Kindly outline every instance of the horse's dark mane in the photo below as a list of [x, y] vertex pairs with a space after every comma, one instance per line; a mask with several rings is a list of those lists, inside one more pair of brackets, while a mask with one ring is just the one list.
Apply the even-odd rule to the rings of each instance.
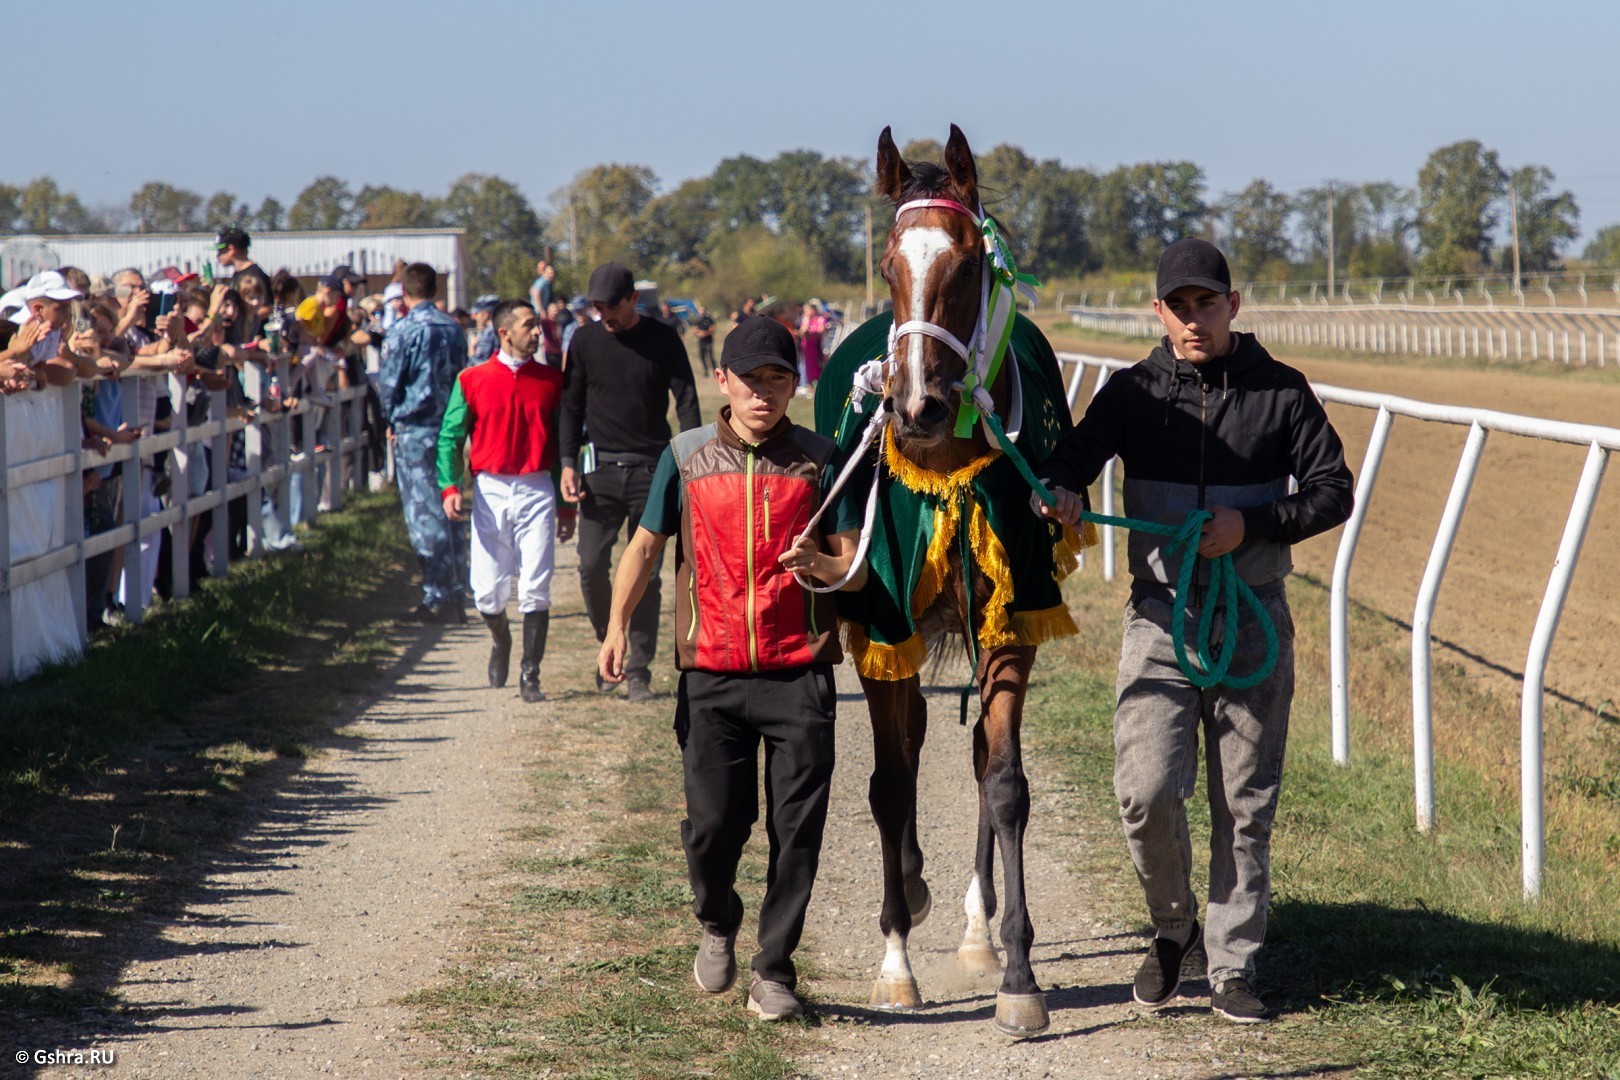
[[911, 173], [901, 188], [900, 202], [916, 199], [957, 195], [950, 173], [938, 163], [926, 162], [907, 163]]
[[[899, 202], [928, 198], [955, 197], [959, 195], [948, 171], [938, 163], [925, 161], [921, 162], [906, 162], [911, 173], [901, 188]], [[999, 218], [990, 215], [999, 228], [1006, 232]], [[980, 187], [981, 202], [987, 189]]]

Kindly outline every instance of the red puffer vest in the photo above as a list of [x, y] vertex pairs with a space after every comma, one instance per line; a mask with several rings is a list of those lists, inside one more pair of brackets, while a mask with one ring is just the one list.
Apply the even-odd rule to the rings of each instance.
[[677, 552], [676, 637], [677, 664], [683, 670], [748, 673], [836, 662], [841, 658], [832, 596], [806, 591], [777, 561], [820, 506], [821, 476], [834, 449], [834, 442], [784, 419], [770, 436], [757, 445], [743, 443], [722, 415], [722, 421], [681, 433], [671, 443], [681, 480], [681, 530]]

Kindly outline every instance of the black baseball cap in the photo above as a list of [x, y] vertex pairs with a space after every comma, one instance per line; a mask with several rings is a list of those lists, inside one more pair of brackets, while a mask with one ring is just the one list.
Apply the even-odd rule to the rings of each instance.
[[629, 269], [618, 263], [609, 262], [598, 266], [592, 273], [589, 279], [586, 299], [591, 303], [617, 304], [634, 291], [634, 278]]
[[1179, 288], [1192, 285], [1223, 294], [1231, 291], [1231, 277], [1226, 258], [1215, 245], [1199, 238], [1183, 238], [1169, 245], [1160, 258], [1157, 271], [1156, 298], [1162, 300]]
[[787, 328], [773, 318], [761, 317], [748, 320], [736, 326], [726, 338], [722, 348], [721, 367], [738, 374], [746, 373], [766, 364], [780, 365], [797, 375], [798, 369], [794, 340]]
[[246, 252], [250, 244], [249, 234], [244, 230], [233, 225], [219, 231], [216, 242], [213, 246], [214, 250], [221, 251], [228, 247], [236, 247], [239, 251]]
[[330, 276], [354, 284], [360, 284], [364, 282], [365, 278], [354, 272], [349, 264], [338, 264], [331, 272]]

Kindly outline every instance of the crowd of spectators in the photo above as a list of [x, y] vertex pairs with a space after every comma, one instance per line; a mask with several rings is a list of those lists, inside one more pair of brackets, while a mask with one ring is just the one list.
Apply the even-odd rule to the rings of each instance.
[[[62, 489], [52, 500], [82, 494], [86, 536], [152, 515], [185, 496], [195, 498], [247, 474], [247, 442], [241, 430], [230, 435], [225, 475], [217, 476], [206, 442], [187, 454], [164, 451], [109, 465], [97, 459], [110, 448], [170, 429], [182, 415], [187, 426], [207, 422], [221, 398], [226, 414], [252, 424], [263, 414], [294, 409], [287, 450], [296, 462], [312, 450], [318, 457], [311, 470], [293, 469], [284, 500], [268, 489], [262, 495], [260, 543], [270, 552], [299, 549], [298, 530], [325, 489], [324, 420], [337, 389], [371, 385], [383, 337], [407, 312], [400, 265], [381, 294], [363, 295], [366, 279], [341, 264], [306, 289], [305, 281], [283, 269], [269, 274], [252, 260], [250, 235], [234, 226], [218, 233], [214, 262], [195, 274], [170, 268], [148, 277], [133, 267], [93, 277], [74, 267], [43, 271], [0, 297], [0, 403], [7, 409], [7, 461], [13, 465], [59, 453], [67, 421], [60, 413], [61, 395], [41, 393], [47, 388], [79, 384], [80, 432], [89, 465], [70, 496], [61, 480], [34, 485], [36, 499], [45, 498], [48, 483]], [[141, 538], [139, 564], [126, 567], [124, 546], [87, 561], [85, 609], [89, 632], [119, 622], [127, 604], [172, 596], [171, 552], [176, 542], [187, 546], [191, 580], [219, 572], [211, 514]], [[598, 318], [583, 295], [570, 301], [555, 291], [556, 268], [542, 259], [527, 295], [541, 322], [540, 362], [561, 369], [575, 333]], [[740, 305], [733, 321], [768, 312], [789, 326], [803, 345], [807, 381], [814, 382], [821, 354], [819, 339], [833, 324], [813, 301], [800, 317], [767, 297]], [[500, 347], [491, 317], [501, 298], [487, 294], [449, 313], [467, 334], [468, 364], [485, 361]], [[712, 370], [716, 322], [704, 307], [677, 310], [662, 301], [644, 312], [682, 335], [691, 328], [705, 370]], [[12, 560], [26, 559], [66, 542], [44, 524], [28, 534], [30, 520], [62, 519], [58, 500], [35, 515], [12, 513]], [[240, 497], [228, 505], [228, 553], [235, 559], [247, 549], [247, 505]], [[373, 471], [381, 467], [385, 429], [374, 391], [370, 391], [365, 425]], [[274, 441], [266, 438], [259, 449], [274, 464]], [[131, 469], [139, 470], [135, 484], [121, 479]], [[44, 644], [42, 660], [62, 650]]]
[[[228, 415], [253, 423], [263, 414], [306, 407], [290, 422], [290, 452], [296, 457], [323, 449], [319, 435], [335, 389], [367, 384], [367, 356], [404, 309], [397, 283], [376, 296], [359, 296], [364, 279], [343, 265], [319, 279], [310, 295], [300, 279], [284, 270], [271, 275], [252, 261], [248, 233], [230, 227], [219, 234], [213, 263], [197, 274], [168, 269], [149, 278], [133, 267], [95, 278], [73, 267], [43, 271], [0, 297], [0, 400], [7, 412], [7, 462], [13, 465], [60, 453], [68, 419], [61, 414], [62, 395], [42, 393], [48, 388], [79, 384], [81, 444], [91, 463], [111, 447], [170, 429], [183, 414], [187, 425], [208, 421], [218, 396]], [[87, 536], [151, 515], [185, 494], [196, 497], [247, 474], [247, 440], [241, 430], [231, 434], [225, 475], [216, 477], [206, 442], [184, 456], [169, 451], [87, 468], [80, 479]], [[123, 547], [87, 561], [85, 610], [90, 630], [119, 621], [126, 604], [172, 595], [171, 561], [162, 555], [176, 543], [188, 545], [192, 578], [224, 571], [212, 558], [211, 517], [204, 515], [141, 539], [139, 566], [125, 567]], [[26, 559], [65, 542], [46, 519], [61, 519], [58, 479], [10, 493], [20, 503], [39, 502], [38, 529], [12, 527], [12, 560]], [[262, 543], [269, 551], [298, 549], [296, 526], [307, 519], [304, 472], [293, 470], [285, 506], [268, 491], [264, 494]], [[244, 497], [229, 504], [229, 548], [234, 558], [246, 552], [248, 512]], [[372, 409], [366, 427], [373, 470], [381, 466], [383, 433]], [[324, 462], [314, 469], [316, 491], [324, 490]], [[119, 480], [128, 469], [140, 470], [134, 486]], [[261, 448], [269, 458], [275, 442], [266, 437]], [[139, 505], [124, 505], [130, 490], [137, 492]], [[284, 382], [274, 361], [289, 362]], [[45, 647], [45, 660], [62, 650]]]

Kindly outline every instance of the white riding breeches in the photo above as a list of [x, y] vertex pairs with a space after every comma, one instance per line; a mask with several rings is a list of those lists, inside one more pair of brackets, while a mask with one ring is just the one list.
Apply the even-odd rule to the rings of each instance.
[[481, 614], [492, 615], [505, 610], [516, 577], [519, 610], [522, 614], [549, 610], [556, 535], [556, 502], [554, 484], [548, 472], [516, 476], [481, 473], [475, 477], [472, 510], [471, 583], [475, 605]]

